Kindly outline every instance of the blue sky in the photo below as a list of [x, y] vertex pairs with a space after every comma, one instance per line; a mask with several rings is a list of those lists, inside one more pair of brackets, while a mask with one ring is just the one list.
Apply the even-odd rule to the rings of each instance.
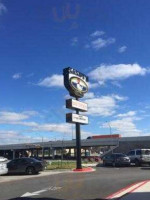
[[33, 0], [27, 1], [11, 0], [0, 0], [0, 72], [0, 143], [15, 143], [36, 141], [40, 141], [43, 136], [45, 141], [50, 140], [54, 140], [71, 139], [75, 137], [74, 130], [74, 125], [65, 124], [65, 113], [69, 112], [65, 107], [65, 99], [69, 98], [68, 93], [64, 87], [62, 74], [63, 68], [70, 66], [84, 73], [89, 76], [89, 91], [85, 97], [81, 100], [88, 103], [89, 109], [87, 114], [89, 118], [89, 125], [82, 127], [82, 139], [90, 135], [101, 134], [110, 134], [109, 125], [112, 129], [112, 133], [119, 133], [123, 136], [139, 136], [150, 135], [150, 127], [149, 123], [150, 117], [150, 89], [149, 85], [150, 71], [150, 62], [149, 58], [150, 52], [150, 2], [147, 0], [117, 1], [113, 0], [96, 0], [92, 1], [88, 0], [76, 1], [59, 0], [55, 1], [43, 0]]

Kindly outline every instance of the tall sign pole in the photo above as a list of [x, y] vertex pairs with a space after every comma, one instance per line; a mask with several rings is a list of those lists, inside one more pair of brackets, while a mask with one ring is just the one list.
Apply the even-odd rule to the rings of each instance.
[[[77, 169], [82, 169], [81, 160], [81, 138], [80, 127], [80, 123], [76, 123], [76, 142], [77, 156]], [[76, 110], [76, 114], [78, 115], [79, 114], [79, 110], [77, 108]], [[75, 99], [78, 100], [78, 98]]]
[[66, 108], [71, 109], [76, 111], [76, 114], [72, 113], [67, 113], [66, 116], [66, 122], [70, 123], [74, 123], [76, 126], [76, 152], [77, 164], [76, 168], [80, 170], [81, 168], [82, 170], [81, 157], [81, 141], [80, 124], [88, 124], [88, 117], [79, 114], [79, 111], [84, 112], [88, 111], [87, 110], [87, 104], [79, 101], [79, 98], [82, 98], [84, 95], [88, 90], [88, 77], [80, 72], [72, 68], [68, 67], [63, 70], [64, 80], [64, 84], [66, 88], [69, 92], [70, 96], [75, 97], [75, 99], [67, 99], [66, 102]]

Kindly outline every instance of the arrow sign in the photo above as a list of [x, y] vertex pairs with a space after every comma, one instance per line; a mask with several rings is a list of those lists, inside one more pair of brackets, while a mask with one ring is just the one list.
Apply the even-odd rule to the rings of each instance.
[[30, 193], [31, 192], [28, 192], [22, 195], [21, 197], [28, 197], [32, 196], [41, 195], [39, 194], [50, 190], [54, 191], [55, 190], [61, 189], [63, 187], [51, 187], [49, 188], [48, 188], [34, 192]]
[[30, 193], [31, 192], [28, 192], [21, 196], [22, 197], [27, 197], [31, 196], [40, 195], [40, 193], [46, 192], [48, 190], [44, 189], [46, 190], [42, 190]]

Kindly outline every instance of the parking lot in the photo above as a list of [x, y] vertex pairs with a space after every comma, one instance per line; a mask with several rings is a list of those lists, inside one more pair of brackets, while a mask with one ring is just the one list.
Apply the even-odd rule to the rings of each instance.
[[111, 167], [105, 167], [101, 166], [97, 167], [95, 172], [87, 173], [77, 173], [68, 171], [59, 173], [55, 172], [43, 172], [42, 174], [30, 176], [1, 176], [0, 189], [0, 199], [3, 200], [26, 199], [26, 200], [31, 199], [47, 199], [51, 200], [58, 199], [68, 199], [66, 200], [75, 199], [103, 199], [123, 188], [135, 183], [142, 181], [149, 180], [150, 178], [150, 168], [145, 166], [141, 167], [133, 167], [135, 166], [115, 168]]

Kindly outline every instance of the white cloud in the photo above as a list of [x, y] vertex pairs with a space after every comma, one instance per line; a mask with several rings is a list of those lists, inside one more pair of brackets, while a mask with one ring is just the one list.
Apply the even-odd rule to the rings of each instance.
[[[110, 96], [105, 96], [95, 97], [90, 99], [86, 99], [85, 101], [88, 105], [88, 114], [95, 116], [110, 116], [114, 114], [115, 114], [117, 107], [118, 107], [117, 102], [123, 100], [123, 97], [118, 96], [120, 95], [113, 96], [115, 95], [108, 95]], [[124, 100], [126, 100], [125, 97]]]
[[111, 84], [119, 88], [122, 88], [122, 85], [117, 81], [112, 81]]
[[103, 31], [96, 31], [92, 33], [91, 36], [91, 37], [95, 37], [104, 35], [106, 33]]
[[121, 95], [111, 94], [113, 95], [111, 96], [117, 100], [121, 101], [125, 101], [128, 100], [128, 97], [120, 96]]
[[97, 135], [91, 132], [86, 131], [82, 131], [81, 138], [81, 139], [85, 139], [90, 136]]
[[74, 46], [76, 46], [78, 43], [78, 39], [79, 38], [75, 37], [71, 40], [71, 45]]
[[37, 126], [37, 123], [35, 122], [25, 121], [23, 120], [28, 120], [29, 118], [34, 116], [39, 115], [39, 113], [35, 111], [25, 111], [20, 113], [12, 112], [5, 111], [1, 111], [0, 114], [0, 124], [4, 124], [19, 125], [27, 126], [31, 127], [33, 126]]
[[7, 11], [7, 10], [6, 6], [2, 3], [0, 1], [0, 15], [1, 15]]
[[[116, 120], [110, 121], [109, 123], [111, 127], [111, 128], [115, 129], [115, 131], [125, 137], [135, 136], [139, 136], [142, 133], [141, 130], [139, 130], [137, 129], [135, 124], [134, 123], [134, 119], [129, 117], [125, 118], [124, 118]], [[104, 127], [102, 128], [108, 128], [108, 124], [106, 123], [105, 122], [102, 126]]]
[[115, 38], [111, 38], [105, 39], [99, 38], [91, 42], [91, 45], [93, 49], [98, 50], [111, 44], [115, 43]]
[[120, 53], [122, 53], [126, 51], [127, 50], [127, 46], [123, 46], [119, 48], [118, 51]]
[[84, 97], [86, 99], [90, 99], [95, 97], [95, 96], [93, 92], [89, 92], [85, 94]]
[[44, 132], [42, 131], [48, 132], [52, 132], [67, 133], [71, 133], [71, 126], [69, 124], [63, 123], [48, 123], [40, 124], [33, 121], [24, 121], [27, 120], [31, 117], [38, 114], [38, 112], [34, 111], [25, 111], [21, 113], [12, 112], [8, 112], [4, 111], [6, 112], [0, 112], [0, 124], [14, 125], [18, 125], [30, 127], [31, 128], [30, 131], [37, 131]]
[[108, 65], [103, 64], [101, 65], [89, 73], [90, 78], [97, 81], [117, 80], [120, 80], [128, 78], [132, 76], [134, 76], [141, 75], [141, 76], [145, 75], [148, 71], [147, 69], [142, 67], [138, 64], [126, 64]]
[[47, 87], [63, 87], [64, 86], [63, 79], [63, 75], [53, 74], [55, 75], [53, 75], [49, 77], [47, 77], [40, 81], [37, 85]]
[[124, 117], [122, 118], [127, 117], [134, 117], [136, 115], [136, 111], [129, 111], [129, 112], [121, 114], [116, 115], [116, 117], [119, 117], [121, 118]]
[[[9, 130], [0, 130], [0, 144], [11, 144], [26, 143], [41, 142], [41, 137], [33, 137], [28, 135], [24, 135], [21, 133], [17, 131]], [[51, 138], [43, 137], [44, 142], [45, 141], [47, 141], [51, 140]]]
[[15, 137], [15, 138], [19, 136], [19, 133], [17, 131], [7, 130], [0, 130], [0, 139], [10, 138], [8, 139], [13, 138]]
[[0, 112], [0, 123], [7, 123], [19, 121], [24, 120], [29, 118], [29, 116], [25, 114], [21, 113], [10, 112], [2, 111], [4, 112]]
[[88, 85], [89, 88], [91, 89], [99, 87], [99, 84], [97, 83], [93, 83], [89, 82]]
[[22, 77], [22, 73], [17, 73], [13, 75], [12, 78], [16, 80], [21, 78]]
[[37, 126], [33, 127], [32, 131], [48, 132], [52, 132], [67, 133], [71, 133], [72, 129], [71, 130], [71, 125], [65, 123], [61, 123], [59, 124], [38, 124]]
[[38, 112], [33, 110], [28, 110], [30, 111], [25, 111], [21, 113], [28, 115], [29, 116], [35, 116], [39, 114]]

